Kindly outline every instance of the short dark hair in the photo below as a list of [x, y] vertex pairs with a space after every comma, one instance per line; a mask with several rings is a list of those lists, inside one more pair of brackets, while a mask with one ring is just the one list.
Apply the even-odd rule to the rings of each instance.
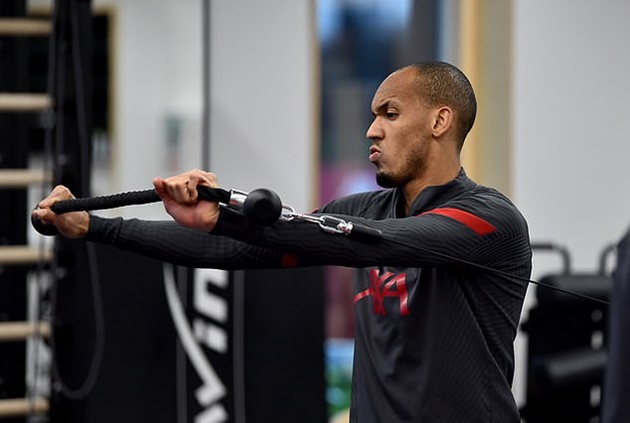
[[437, 61], [433, 62], [425, 62], [413, 63], [401, 69], [413, 68], [417, 74], [418, 94], [427, 107], [434, 107], [444, 105], [451, 107], [458, 117], [457, 121], [459, 134], [460, 149], [476, 118], [477, 104], [475, 94], [470, 82], [463, 72], [453, 65], [443, 62]]

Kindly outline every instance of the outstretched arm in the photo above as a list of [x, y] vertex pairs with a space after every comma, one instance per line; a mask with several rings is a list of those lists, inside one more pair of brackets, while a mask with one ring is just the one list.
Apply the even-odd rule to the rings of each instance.
[[358, 217], [356, 208], [346, 201], [341, 201], [342, 206], [332, 208], [335, 217], [381, 231], [382, 239], [374, 244], [324, 232], [315, 223], [280, 221], [270, 226], [260, 226], [232, 209], [221, 207], [216, 203], [197, 202], [196, 188], [200, 183], [216, 187], [216, 176], [210, 173], [194, 170], [171, 178], [154, 181], [156, 189], [164, 201], [167, 211], [178, 222], [187, 227], [231, 238], [242, 243], [292, 254], [299, 265], [339, 265], [351, 267], [390, 266], [430, 267], [451, 264], [462, 265], [464, 261], [504, 269], [510, 268], [529, 259], [531, 254], [526, 223], [515, 207], [502, 197], [487, 193], [477, 193], [454, 200], [439, 210], [429, 211], [418, 216], [377, 220]]
[[[44, 224], [54, 226], [63, 237], [70, 238], [82, 238], [86, 240], [109, 244], [133, 252], [176, 264], [194, 267], [207, 267], [228, 269], [243, 268], [272, 268], [287, 266], [286, 256], [281, 252], [246, 244], [232, 239], [221, 237], [210, 237], [205, 233], [185, 228], [172, 221], [149, 221], [133, 219], [127, 221], [120, 218], [108, 219], [82, 212], [73, 212], [57, 214], [52, 211], [52, 206], [59, 201], [74, 199], [75, 197], [67, 187], [59, 185], [44, 199], [32, 213], [33, 218], [39, 220]], [[186, 205], [179, 208], [177, 203], [173, 202], [174, 213], [181, 213], [184, 217], [189, 213]], [[207, 208], [212, 209], [216, 204], [205, 202], [195, 202], [190, 207]], [[184, 201], [179, 196], [178, 201]]]
[[[352, 267], [392, 266], [415, 267], [430, 267], [455, 264], [460, 266], [465, 261], [501, 269], [508, 269], [529, 258], [530, 252], [526, 230], [521, 221], [511, 216], [510, 210], [494, 211], [492, 219], [476, 216], [482, 227], [471, 226], [457, 215], [452, 216], [430, 212], [422, 215], [395, 219], [374, 220], [348, 215], [334, 214], [341, 219], [380, 230], [382, 234], [381, 241], [367, 242], [350, 238], [344, 235], [331, 234], [324, 232], [315, 224], [304, 222], [280, 222], [268, 227], [255, 225], [243, 216], [228, 209], [223, 209], [212, 234], [232, 237], [240, 241], [293, 254], [300, 265], [339, 265]], [[475, 214], [461, 210], [471, 216]]]
[[216, 236], [210, 236], [206, 233], [186, 228], [172, 221], [149, 221], [136, 219], [106, 218], [91, 216], [90, 227], [85, 240], [108, 244], [132, 252], [175, 264], [192, 267], [230, 269], [257, 268], [274, 268], [287, 266], [289, 262], [283, 253], [269, 249], [246, 244], [226, 237]]

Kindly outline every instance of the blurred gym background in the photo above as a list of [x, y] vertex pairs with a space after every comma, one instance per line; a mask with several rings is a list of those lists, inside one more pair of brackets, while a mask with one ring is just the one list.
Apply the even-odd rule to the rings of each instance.
[[[0, 380], [0, 421], [17, 422], [311, 422], [344, 421], [349, 401], [353, 333], [351, 275], [349, 269], [331, 268], [284, 271], [224, 271], [178, 268], [102, 246], [39, 236], [29, 225], [30, 209], [59, 182], [69, 186], [78, 197], [149, 188], [154, 175], [166, 176], [197, 167], [214, 170], [222, 187], [240, 189], [271, 188], [298, 210], [306, 211], [336, 196], [374, 188], [365, 135], [371, 116], [369, 102], [380, 81], [396, 67], [417, 60], [445, 60], [460, 66], [471, 79], [479, 99], [479, 116], [464, 151], [465, 169], [476, 181], [503, 190], [527, 216], [534, 246], [534, 279], [609, 301], [616, 243], [630, 223], [630, 198], [626, 193], [630, 86], [626, 74], [630, 64], [630, 4], [624, 0], [357, 0], [181, 0], [7, 0], [0, 2]], [[531, 286], [516, 345], [517, 372], [513, 388], [525, 422], [598, 422], [601, 409], [603, 376], [606, 365], [608, 307]], [[166, 218], [159, 203], [98, 213], [153, 219]]]

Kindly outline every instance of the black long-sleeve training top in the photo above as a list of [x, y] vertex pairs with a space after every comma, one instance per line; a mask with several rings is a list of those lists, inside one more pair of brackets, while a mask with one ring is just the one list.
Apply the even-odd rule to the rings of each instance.
[[355, 296], [356, 332], [351, 414], [351, 422], [453, 422], [516, 423], [520, 421], [516, 404], [511, 391], [514, 368], [513, 344], [531, 271], [531, 252], [527, 224], [515, 206], [498, 191], [475, 184], [462, 171], [458, 177], [445, 185], [427, 188], [414, 200], [408, 214], [404, 215], [402, 193], [397, 188], [356, 194], [334, 201], [316, 211], [382, 231], [381, 241], [367, 242], [323, 232], [317, 225], [307, 222], [279, 222], [270, 226], [258, 226], [234, 210], [223, 209], [211, 235], [183, 228], [172, 222], [155, 222], [92, 217], [86, 239], [105, 243], [181, 265], [230, 269], [325, 265], [339, 265], [357, 268], [354, 288]]

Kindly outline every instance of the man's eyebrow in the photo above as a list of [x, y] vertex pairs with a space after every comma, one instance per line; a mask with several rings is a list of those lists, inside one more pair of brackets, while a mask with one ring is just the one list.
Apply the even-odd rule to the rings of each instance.
[[379, 104], [374, 110], [374, 107], [371, 111], [374, 116], [376, 115], [383, 110], [389, 108], [390, 106], [397, 107], [399, 103], [394, 99], [388, 99]]

